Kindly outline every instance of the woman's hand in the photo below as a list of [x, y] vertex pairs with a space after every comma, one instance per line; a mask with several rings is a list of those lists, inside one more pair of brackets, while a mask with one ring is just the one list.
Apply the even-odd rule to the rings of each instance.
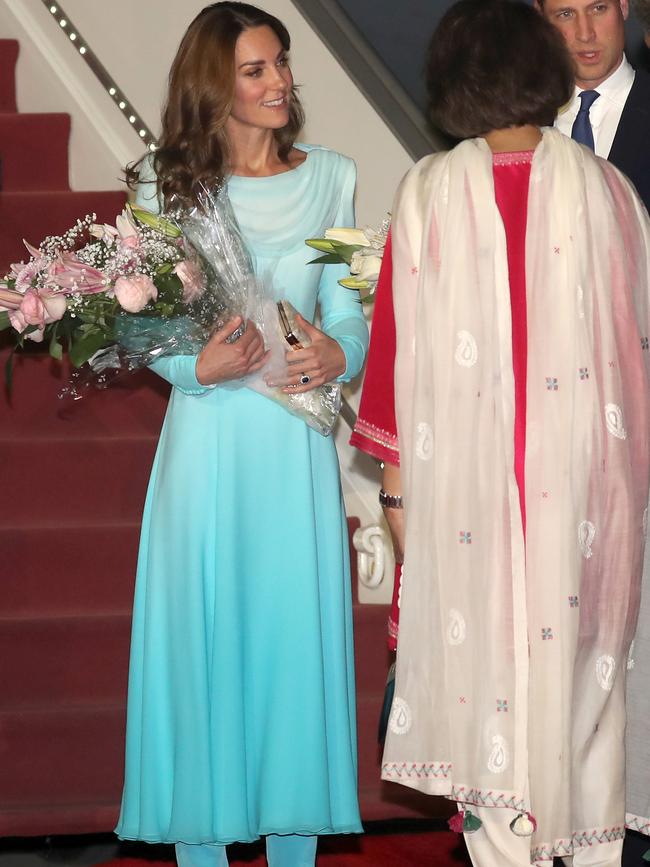
[[[292, 394], [302, 393], [332, 381], [345, 372], [346, 366], [346, 357], [339, 343], [303, 318], [300, 314], [296, 314], [296, 322], [311, 340], [310, 346], [304, 349], [290, 350], [286, 352], [287, 369], [283, 377], [276, 377], [266, 382], [270, 386], [282, 386], [285, 393]], [[302, 383], [300, 379], [306, 376], [310, 377], [308, 383]]]
[[197, 379], [201, 385], [212, 385], [238, 379], [260, 369], [266, 361], [268, 357], [261, 334], [252, 321], [248, 321], [243, 335], [233, 343], [228, 343], [227, 339], [242, 325], [242, 317], [238, 316], [232, 319], [220, 330], [214, 333], [197, 358], [195, 371]]
[[[405, 531], [404, 518], [404, 509], [383, 507], [383, 512], [391, 534], [396, 563], [403, 563]], [[402, 496], [401, 474], [400, 468], [393, 464], [386, 462], [383, 469], [382, 484], [383, 490], [392, 495], [397, 496]]]

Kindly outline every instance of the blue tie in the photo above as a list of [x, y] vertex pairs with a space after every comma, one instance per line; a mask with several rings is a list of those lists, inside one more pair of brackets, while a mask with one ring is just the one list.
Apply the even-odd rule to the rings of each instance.
[[578, 95], [581, 101], [581, 105], [573, 125], [571, 135], [572, 139], [587, 146], [593, 151], [595, 150], [593, 132], [589, 116], [589, 112], [591, 107], [595, 101], [600, 95], [598, 91], [592, 90], [584, 90]]

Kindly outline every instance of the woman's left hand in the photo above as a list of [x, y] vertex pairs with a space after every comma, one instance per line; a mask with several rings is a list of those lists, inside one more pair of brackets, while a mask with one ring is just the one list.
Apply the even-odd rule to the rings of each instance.
[[[275, 377], [271, 380], [267, 380], [267, 385], [282, 387], [284, 392], [290, 394], [302, 393], [337, 379], [346, 369], [346, 357], [338, 342], [297, 314], [296, 322], [311, 340], [311, 346], [297, 350], [288, 350], [286, 354], [287, 368], [284, 377]], [[308, 382], [304, 382], [305, 377], [309, 377]]]

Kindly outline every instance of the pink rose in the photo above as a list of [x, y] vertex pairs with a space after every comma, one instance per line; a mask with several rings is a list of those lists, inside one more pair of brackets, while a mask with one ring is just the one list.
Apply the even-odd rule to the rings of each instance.
[[131, 313], [137, 313], [141, 311], [150, 300], [156, 300], [157, 296], [157, 290], [153, 282], [148, 276], [142, 274], [138, 274], [133, 276], [118, 278], [114, 286], [114, 290], [115, 296], [123, 309]]
[[49, 324], [60, 320], [66, 311], [67, 307], [67, 302], [63, 292], [55, 293], [50, 293], [42, 292], [40, 296], [45, 310], [45, 324]]
[[191, 259], [185, 259], [175, 265], [173, 271], [180, 279], [183, 286], [183, 294], [182, 299], [184, 304], [189, 304], [193, 302], [202, 295], [206, 287], [205, 278], [201, 268], [195, 260]]
[[41, 298], [36, 289], [29, 288], [25, 293], [20, 308], [26, 324], [41, 327], [45, 326], [45, 307]]
[[[29, 324], [26, 320], [24, 315], [20, 309], [9, 311], [9, 319], [12, 326], [16, 331], [22, 334], [28, 326]], [[32, 331], [26, 335], [26, 339], [39, 343], [43, 341], [44, 337], [44, 326]]]

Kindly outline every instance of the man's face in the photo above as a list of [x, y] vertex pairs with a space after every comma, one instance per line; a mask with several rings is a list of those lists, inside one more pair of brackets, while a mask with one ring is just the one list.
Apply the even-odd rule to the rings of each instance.
[[545, 16], [563, 35], [576, 66], [576, 84], [583, 89], [594, 89], [612, 74], [621, 63], [624, 50], [624, 22], [628, 15], [628, 0], [549, 0], [537, 0], [537, 5]]

